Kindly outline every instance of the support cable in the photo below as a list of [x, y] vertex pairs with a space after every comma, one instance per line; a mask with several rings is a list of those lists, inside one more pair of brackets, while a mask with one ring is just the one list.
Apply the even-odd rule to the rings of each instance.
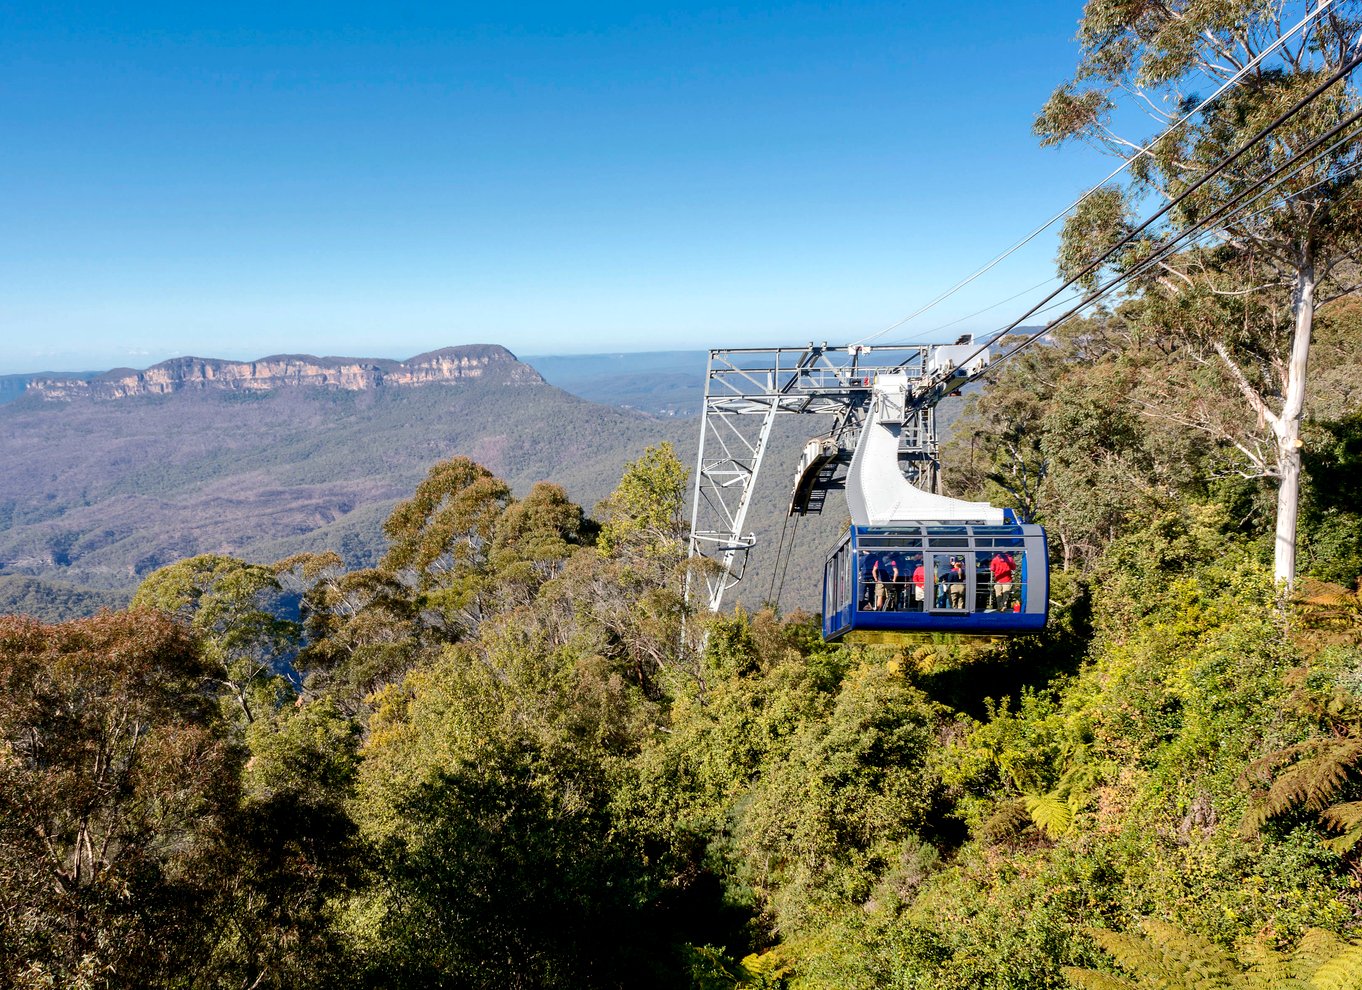
[[[1004, 353], [993, 365], [1002, 363], [1050, 332], [1054, 327], [1069, 319], [1096, 300], [1147, 271], [1186, 245], [1186, 240], [1200, 229], [1214, 224], [1218, 227], [1227, 226], [1216, 222], [1251, 197], [1256, 201], [1273, 193], [1301, 171], [1325, 157], [1334, 149], [1361, 136], [1362, 131], [1353, 132], [1336, 142], [1332, 147], [1283, 177], [1264, 193], [1255, 195], [1259, 189], [1296, 163], [1297, 159], [1362, 119], [1362, 109], [1354, 112], [1333, 128], [1318, 137], [1293, 157], [1266, 175], [1211, 214], [1171, 238], [1127, 272], [1121, 273], [1086, 296], [1083, 300], [1039, 331], [1028, 336]], [[1340, 176], [1331, 176], [1301, 191], [1306, 191]], [[1266, 212], [1266, 209], [1238, 220], [1251, 219]], [[1355, 170], [1361, 163], [1356, 163], [1344, 171]], [[1000, 335], [1015, 327], [1015, 323], [1001, 331]], [[982, 372], [966, 380], [972, 381], [982, 376]], [[1215, 233], [1202, 229], [1202, 233]]]
[[775, 599], [771, 596], [775, 594], [776, 579], [781, 567], [781, 557], [784, 551], [786, 529], [790, 517], [787, 513], [782, 524], [782, 528], [777, 547], [777, 555], [772, 570], [771, 581], [768, 590], [767, 600], [775, 604]]
[[[1327, 79], [1264, 127], [1245, 143], [1223, 159], [1147, 219], [1086, 265], [1043, 299], [992, 337], [996, 339], [1015, 329], [1024, 321], [1065, 291], [1098, 269], [1119, 251], [1134, 242], [1138, 236], [1171, 211], [1180, 203], [1227, 169], [1339, 81], [1345, 78], [1362, 63], [1362, 51], [1358, 51]], [[1354, 123], [1362, 114], [1355, 113], [1308, 144], [1290, 159], [1231, 201], [1232, 205], [1272, 179], [1301, 156], [1308, 153]], [[1028, 342], [1043, 336], [1053, 326], [1093, 300], [1098, 295], [1090, 295], [1079, 306], [1030, 337]], [[987, 342], [957, 364], [962, 367], [987, 350]], [[1223, 208], [1194, 226], [1203, 226], [1223, 215]], [[1004, 361], [1015, 349], [1002, 356]]]
[[1309, 23], [1318, 17], [1337, 0], [1321, 0], [1320, 4], [1297, 24], [1248, 62], [1206, 99], [1171, 124], [1147, 146], [1140, 146], [1136, 152], [1073, 202], [981, 267], [905, 317], [885, 328], [853, 342], [852, 346], [862, 345], [878, 338], [902, 326], [928, 311], [991, 270], [1070, 213], [1143, 156], [1150, 153], [1149, 147], [1176, 131], [1192, 117], [1201, 112]]
[[783, 589], [785, 585], [786, 577], [797, 539], [797, 535], [800, 518], [797, 514], [791, 535], [789, 547], [780, 576], [779, 586], [776, 592], [775, 604], [778, 610], [780, 600], [783, 595]]

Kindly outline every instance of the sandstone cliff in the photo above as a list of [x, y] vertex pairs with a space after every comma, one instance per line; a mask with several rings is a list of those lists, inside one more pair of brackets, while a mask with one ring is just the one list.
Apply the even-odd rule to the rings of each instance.
[[460, 382], [483, 379], [518, 385], [544, 382], [534, 369], [518, 361], [510, 351], [498, 345], [473, 345], [445, 348], [400, 361], [380, 359], [278, 355], [247, 362], [187, 357], [171, 359], [144, 370], [116, 369], [88, 379], [39, 376], [29, 381], [25, 394], [55, 400], [84, 398], [107, 399], [169, 394], [186, 390], [221, 390], [260, 391], [292, 386], [319, 387], [357, 391], [381, 387]]

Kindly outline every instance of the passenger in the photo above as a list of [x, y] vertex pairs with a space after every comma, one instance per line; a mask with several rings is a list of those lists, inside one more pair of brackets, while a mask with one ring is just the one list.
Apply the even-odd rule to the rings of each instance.
[[944, 577], [945, 594], [950, 609], [963, 609], [965, 605], [965, 595], [966, 591], [964, 567], [964, 561], [962, 557], [957, 556], [950, 559], [950, 566]]
[[882, 606], [883, 596], [881, 580], [881, 570], [878, 554], [865, 554], [867, 564], [865, 575], [865, 579], [867, 586], [867, 601], [865, 607], [870, 610], [880, 610]]
[[884, 555], [885, 562], [886, 598], [886, 608], [890, 610], [898, 610], [901, 606], [900, 588], [899, 584], [902, 580], [902, 570], [896, 553], [891, 552]]
[[995, 552], [990, 562], [990, 569], [993, 581], [993, 607], [999, 611], [1009, 611], [1011, 604], [1011, 596], [1013, 585], [1013, 576], [1015, 568], [1015, 561], [1012, 553]]
[[912, 588], [913, 610], [918, 611], [923, 610], [925, 595], [925, 570], [921, 556], [915, 556], [911, 579]]
[[884, 610], [893, 608], [893, 589], [890, 583], [898, 580], [899, 571], [897, 559], [891, 554], [875, 555], [875, 562], [873, 566], [873, 579], [875, 583], [874, 610]]

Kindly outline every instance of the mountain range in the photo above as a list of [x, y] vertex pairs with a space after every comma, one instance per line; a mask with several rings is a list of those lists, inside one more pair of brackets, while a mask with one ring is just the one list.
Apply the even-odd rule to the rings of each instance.
[[[625, 465], [650, 445], [670, 440], [687, 467], [693, 464], [704, 391], [705, 351], [535, 357], [531, 365], [496, 344], [446, 348], [403, 360], [282, 355], [247, 362], [181, 357], [141, 370], [0, 377], [0, 456], [8, 469], [0, 475], [0, 612], [20, 611], [55, 619], [122, 604], [150, 570], [210, 550], [265, 562], [304, 550], [335, 549], [353, 568], [373, 564], [383, 552], [382, 520], [439, 459], [463, 454], [485, 465], [523, 495], [539, 479], [559, 483], [589, 511], [616, 486]], [[787, 521], [784, 511], [804, 440], [827, 426], [796, 416], [777, 421], [748, 520], [758, 540], [737, 597], [751, 605], [775, 595], [786, 608], [818, 609], [823, 556], [846, 523], [841, 497], [829, 498], [824, 514]], [[796, 536], [790, 561], [776, 560], [782, 537]], [[944, 429], [960, 404], [953, 399], [938, 411]]]
[[352, 567], [370, 564], [383, 552], [381, 524], [395, 501], [409, 494], [432, 463], [458, 453], [470, 456], [509, 481], [521, 495], [537, 480], [554, 480], [589, 508], [613, 489], [626, 462], [661, 440], [683, 441], [688, 429], [647, 416], [585, 401], [546, 383], [536, 371], [499, 346], [448, 348], [402, 362], [296, 357], [243, 363], [181, 358], [141, 372], [114, 371], [84, 380], [38, 376], [29, 381], [22, 397], [0, 408], [0, 457], [9, 469], [0, 474], [0, 611], [42, 602], [45, 591], [34, 582], [51, 583], [54, 612], [79, 612], [124, 599], [149, 571], [185, 556], [210, 551], [267, 561], [301, 550], [336, 549]]

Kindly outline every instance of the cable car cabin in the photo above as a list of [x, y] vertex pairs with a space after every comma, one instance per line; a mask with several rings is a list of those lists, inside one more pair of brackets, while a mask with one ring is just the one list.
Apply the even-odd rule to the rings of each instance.
[[1039, 525], [1001, 524], [896, 523], [883, 526], [853, 526], [826, 560], [823, 599], [823, 633], [826, 640], [892, 642], [901, 634], [938, 633], [993, 636], [1039, 631], [1046, 625], [1048, 606], [1048, 560], [1045, 531]]

